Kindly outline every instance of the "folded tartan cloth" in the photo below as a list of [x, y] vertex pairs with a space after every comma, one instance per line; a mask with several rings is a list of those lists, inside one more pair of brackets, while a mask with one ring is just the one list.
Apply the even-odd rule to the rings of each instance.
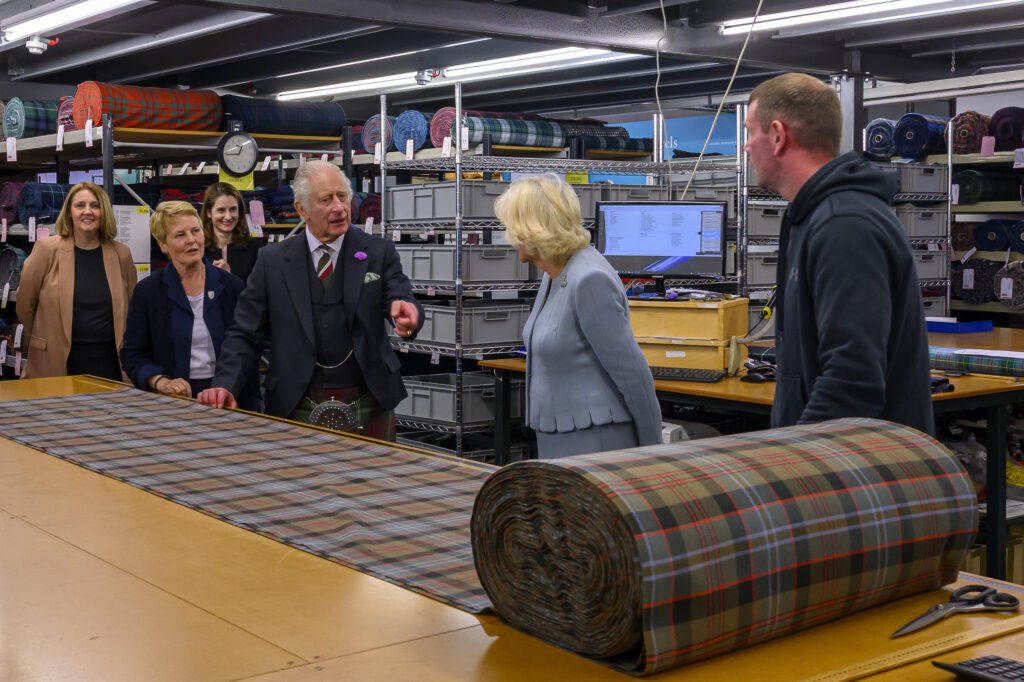
[[651, 673], [742, 648], [954, 581], [976, 535], [978, 517], [976, 491], [955, 456], [935, 440], [910, 428], [877, 420], [846, 419], [712, 439], [510, 465], [492, 473], [477, 496], [472, 517], [473, 551], [479, 577], [498, 614], [513, 625], [557, 645], [638, 673]]
[[966, 111], [953, 118], [949, 124], [952, 128], [953, 154], [966, 154], [979, 153], [981, 149], [982, 138], [988, 135], [991, 121], [991, 117], [983, 115], [973, 111]]

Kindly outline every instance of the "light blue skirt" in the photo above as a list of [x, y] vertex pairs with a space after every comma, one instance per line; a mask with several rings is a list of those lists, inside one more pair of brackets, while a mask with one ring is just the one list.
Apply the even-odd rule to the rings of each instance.
[[612, 423], [566, 432], [535, 432], [537, 436], [539, 459], [552, 459], [590, 453], [634, 448], [639, 446], [634, 423], [630, 422]]

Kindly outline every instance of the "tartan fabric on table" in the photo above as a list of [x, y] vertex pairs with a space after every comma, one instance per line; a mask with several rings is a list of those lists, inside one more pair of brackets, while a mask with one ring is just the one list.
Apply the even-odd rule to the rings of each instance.
[[98, 127], [104, 114], [110, 116], [114, 126], [179, 130], [218, 131], [224, 116], [220, 97], [215, 92], [208, 90], [183, 90], [114, 85], [92, 81], [87, 81], [80, 84], [74, 96], [74, 121], [77, 128], [84, 129], [89, 119]]
[[[515, 120], [466, 116], [466, 122], [470, 144], [478, 144], [482, 142], [484, 134], [490, 134], [492, 144], [552, 147], [562, 147], [565, 143], [565, 133], [562, 125], [554, 122], [535, 120]], [[454, 136], [454, 120], [450, 134]]]
[[31, 217], [36, 218], [37, 223], [55, 223], [68, 193], [73, 185], [60, 183], [44, 183], [28, 182], [23, 185], [18, 196], [18, 217], [20, 223], [27, 225]]
[[20, 139], [55, 133], [57, 129], [57, 114], [59, 101], [25, 100], [15, 97], [8, 102], [4, 110], [3, 119], [3, 137], [14, 137]]
[[1009, 357], [998, 357], [956, 352], [961, 349], [929, 346], [930, 367], [935, 370], [1014, 377], [1024, 377], [1024, 359]]
[[475, 494], [494, 467], [440, 455], [419, 454], [396, 446], [320, 432], [258, 416], [207, 408], [197, 403], [130, 389], [122, 391], [10, 402], [0, 414], [0, 435], [308, 552], [351, 567], [470, 612], [479, 613], [491, 607], [474, 572], [469, 535], [469, 518]]
[[340, 135], [346, 123], [345, 111], [338, 102], [312, 102], [284, 101], [272, 99], [224, 95], [221, 99], [224, 113], [222, 129], [227, 131], [229, 121], [241, 121], [245, 131], [252, 133], [287, 135], [330, 136]]
[[959, 114], [951, 120], [949, 125], [952, 127], [953, 153], [958, 154], [973, 154], [980, 153], [983, 137], [989, 135], [991, 117], [972, 111], [966, 111]]
[[477, 571], [497, 613], [511, 624], [554, 643], [636, 673], [651, 673], [745, 647], [954, 581], [975, 537], [978, 521], [977, 498], [970, 479], [954, 456], [935, 440], [910, 428], [877, 420], [846, 419], [769, 431], [543, 461], [520, 462], [500, 469], [487, 480], [477, 497], [471, 523]]

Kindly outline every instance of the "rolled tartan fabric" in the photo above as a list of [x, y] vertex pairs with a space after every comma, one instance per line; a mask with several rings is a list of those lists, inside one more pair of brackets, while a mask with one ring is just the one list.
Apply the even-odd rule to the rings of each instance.
[[976, 247], [982, 251], [1003, 251], [1007, 249], [1010, 243], [1009, 234], [1010, 221], [998, 219], [991, 219], [976, 226], [974, 232], [974, 242]]
[[353, 149], [358, 153], [366, 153], [367, 150], [363, 147], [362, 134], [363, 125], [357, 125], [352, 127], [351, 140]]
[[6, 105], [4, 101], [0, 100], [0, 126], [2, 126], [2, 117], [5, 111], [5, 109]]
[[959, 204], [970, 204], [991, 201], [1008, 201], [1020, 198], [1020, 178], [1008, 171], [984, 170], [962, 170], [954, 174], [952, 184], [959, 186]]
[[18, 221], [18, 217], [19, 195], [24, 183], [20, 182], [4, 182], [0, 187], [0, 218], [8, 220], [11, 223]]
[[1008, 229], [1011, 247], [1015, 251], [1024, 254], [1024, 221], [1019, 221], [1012, 224]]
[[895, 154], [895, 135], [896, 121], [883, 118], [877, 118], [870, 121], [866, 127], [866, 151], [872, 155], [887, 160]]
[[983, 137], [987, 136], [989, 132], [991, 117], [972, 111], [966, 111], [953, 118], [949, 123], [952, 128], [953, 152], [957, 154], [974, 154], [980, 152]]
[[17, 289], [20, 283], [20, 275], [23, 264], [27, 256], [26, 252], [21, 249], [5, 244], [0, 249], [0, 289], [6, 284], [10, 284], [11, 289]]
[[[161, 193], [159, 188], [151, 185], [139, 183], [130, 185], [131, 189], [143, 199], [149, 207], [155, 209], [161, 200]], [[117, 182], [110, 198], [113, 205], [135, 206], [139, 205], [137, 200], [123, 187]]]
[[77, 129], [74, 122], [74, 98], [70, 96], [61, 97], [58, 108], [57, 117], [57, 125], [64, 125], [66, 131]]
[[[450, 135], [456, 114], [455, 107], [445, 107], [440, 109], [431, 117], [430, 128], [430, 137], [433, 147], [442, 147], [444, 138]], [[538, 115], [518, 112], [496, 112], [476, 110], [464, 110], [462, 115], [484, 118], [498, 118], [512, 120], [542, 120]]]
[[18, 218], [21, 223], [27, 225], [31, 217], [35, 217], [38, 223], [52, 223], [56, 221], [64, 202], [66, 196], [73, 185], [58, 183], [43, 183], [29, 182], [24, 184], [19, 194], [18, 209]]
[[380, 222], [382, 201], [380, 194], [371, 193], [362, 198], [358, 211], [358, 218], [360, 223], [364, 224], [368, 218], [373, 217], [378, 224]]
[[895, 144], [894, 149], [896, 155], [906, 159], [918, 159], [928, 155], [946, 152], [945, 131], [949, 118], [913, 113], [904, 114], [898, 121], [894, 133]]
[[376, 143], [381, 142], [382, 151], [387, 151], [391, 142], [395, 117], [388, 116], [386, 124], [383, 128], [383, 133], [379, 113], [367, 119], [363, 126], [361, 133], [363, 146], [369, 153], [373, 153]]
[[955, 348], [933, 347], [929, 346], [930, 367], [936, 370], [997, 375], [1001, 376], [1024, 377], [1024, 360], [1017, 358], [964, 354]]
[[[1000, 264], [994, 261], [980, 258], [973, 258], [962, 264], [958, 261], [953, 261], [951, 269], [951, 285], [954, 298], [958, 299], [970, 304], [979, 304], [996, 300], [992, 293], [992, 282], [1000, 268]], [[965, 271], [971, 271], [973, 280], [970, 287], [965, 287]]]
[[207, 90], [181, 90], [114, 85], [87, 80], [79, 85], [74, 98], [74, 121], [77, 128], [84, 128], [87, 120], [91, 120], [98, 126], [104, 113], [111, 118], [115, 126], [180, 130], [218, 131], [223, 118], [223, 110], [220, 97], [215, 92]]
[[587, 135], [583, 137], [584, 144], [586, 149], [617, 151], [632, 151], [653, 153], [653, 138], [594, 137]]
[[[1016, 261], [1007, 264], [997, 272], [993, 280], [993, 295], [1000, 302], [1012, 310], [1019, 311], [1024, 309], [1024, 267], [1024, 261]], [[1003, 298], [1005, 280], [1009, 280], [1009, 298]]]
[[951, 230], [952, 245], [955, 250], [962, 251], [968, 250], [974, 246], [974, 233], [977, 225], [970, 223], [953, 223]]
[[480, 579], [498, 614], [513, 625], [557, 645], [644, 675], [748, 646], [955, 580], [973, 541], [978, 523], [977, 498], [970, 479], [954, 455], [934, 439], [907, 427], [870, 419], [842, 420], [676, 444], [512, 464], [489, 476], [476, 498], [471, 525], [474, 559]]
[[[565, 143], [564, 129], [561, 124], [545, 121], [496, 119], [467, 116], [466, 121], [470, 144], [481, 144], [484, 134], [491, 134], [491, 143], [496, 144], [531, 146], [562, 147]], [[454, 136], [454, 121], [452, 131]]]
[[15, 96], [7, 104], [4, 110], [3, 121], [3, 137], [13, 137], [20, 139], [55, 133], [57, 129], [57, 113], [59, 102], [55, 101], [31, 100], [22, 100]]
[[625, 139], [629, 137], [629, 133], [625, 128], [610, 126], [584, 124], [572, 122], [573, 123], [559, 123], [562, 127], [563, 133], [566, 137], [577, 136]]
[[335, 102], [312, 102], [284, 101], [272, 99], [224, 95], [221, 99], [224, 113], [221, 130], [228, 130], [229, 122], [240, 121], [245, 131], [253, 133], [288, 135], [331, 136], [340, 135], [345, 125], [346, 119], [345, 112], [341, 105]]
[[407, 140], [412, 140], [414, 150], [420, 150], [425, 144], [430, 132], [430, 117], [426, 114], [413, 110], [409, 110], [402, 113], [395, 119], [393, 131], [393, 145], [395, 150], [405, 153]]
[[1012, 151], [1024, 145], [1024, 108], [1011, 106], [1002, 108], [995, 112], [990, 121], [989, 134], [995, 137], [996, 142], [995, 151]]

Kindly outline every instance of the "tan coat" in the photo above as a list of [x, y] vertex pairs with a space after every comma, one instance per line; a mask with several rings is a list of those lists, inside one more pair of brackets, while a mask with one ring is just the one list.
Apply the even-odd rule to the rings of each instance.
[[[22, 378], [36, 378], [67, 375], [67, 361], [71, 344], [75, 264], [73, 239], [51, 236], [38, 241], [24, 264], [17, 294], [17, 315], [24, 327], [21, 347], [27, 348], [27, 363], [22, 373]], [[116, 345], [119, 349], [123, 339], [128, 302], [137, 281], [137, 273], [128, 246], [115, 241], [102, 244], [104, 266], [111, 294]]]

